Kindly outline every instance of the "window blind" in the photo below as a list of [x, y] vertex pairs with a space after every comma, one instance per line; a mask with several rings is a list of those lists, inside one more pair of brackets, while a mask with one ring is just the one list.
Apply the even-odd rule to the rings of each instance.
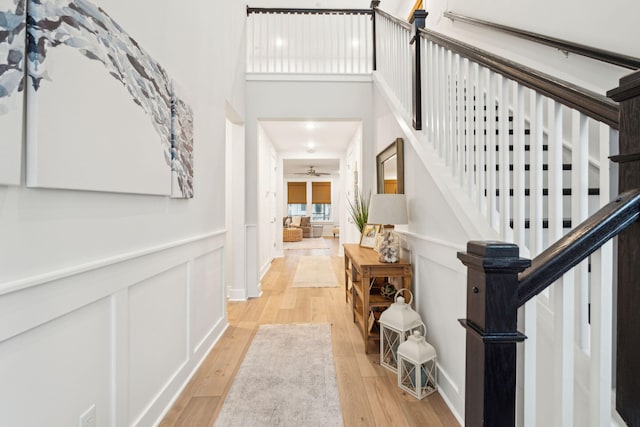
[[306, 182], [287, 182], [288, 192], [288, 204], [307, 204], [306, 195]]
[[312, 204], [331, 204], [331, 182], [312, 182]]

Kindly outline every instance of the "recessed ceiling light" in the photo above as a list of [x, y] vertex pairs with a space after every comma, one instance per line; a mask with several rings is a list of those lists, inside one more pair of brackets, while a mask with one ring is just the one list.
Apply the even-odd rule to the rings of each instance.
[[276, 47], [280, 47], [284, 46], [285, 43], [283, 39], [278, 37], [278, 38], [275, 39], [275, 43]]
[[310, 152], [310, 153], [315, 151], [315, 145], [313, 141], [309, 141], [307, 144], [307, 151]]
[[305, 125], [307, 129], [311, 130], [315, 128], [316, 127], [315, 123], [311, 122], [307, 122], [306, 125]]
[[353, 39], [352, 42], [352, 46], [355, 47], [359, 46], [360, 42], [358, 39]]

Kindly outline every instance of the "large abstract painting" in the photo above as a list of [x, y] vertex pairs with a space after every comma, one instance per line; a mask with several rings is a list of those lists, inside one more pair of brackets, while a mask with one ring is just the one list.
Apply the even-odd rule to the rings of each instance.
[[27, 169], [27, 182], [29, 186], [176, 196], [186, 198], [193, 197], [193, 114], [185, 102], [174, 95], [172, 81], [165, 69], [148, 54], [135, 39], [101, 8], [87, 0], [28, 0], [28, 51]]
[[193, 120], [193, 112], [189, 104], [186, 100], [184, 91], [176, 81], [172, 82], [171, 126], [172, 132], [172, 197], [180, 198], [189, 197], [193, 197], [193, 141], [194, 137]]
[[22, 154], [23, 128], [24, 89], [26, 24], [25, 0], [0, 0], [0, 185], [20, 185]]

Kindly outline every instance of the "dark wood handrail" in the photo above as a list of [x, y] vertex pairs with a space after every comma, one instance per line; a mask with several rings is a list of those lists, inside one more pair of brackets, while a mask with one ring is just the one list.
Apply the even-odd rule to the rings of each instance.
[[448, 11], [443, 13], [443, 16], [452, 20], [489, 28], [509, 34], [518, 37], [556, 48], [562, 51], [569, 52], [633, 70], [640, 69], [640, 58], [638, 58], [602, 49], [592, 47], [524, 30], [487, 21], [458, 14], [453, 12]]
[[603, 122], [616, 129], [619, 129], [619, 105], [604, 96], [570, 83], [504, 58], [489, 52], [428, 29], [420, 29], [420, 35], [465, 57], [478, 63], [483, 66], [501, 74], [561, 103], [581, 112], [594, 119]]
[[298, 8], [264, 8], [248, 7], [247, 5], [247, 15], [254, 13], [259, 14], [263, 13], [270, 14], [338, 14], [361, 15], [372, 15], [373, 13], [372, 9], [320, 9]]
[[412, 25], [406, 21], [398, 18], [378, 8], [374, 8], [375, 13], [376, 13], [382, 16], [403, 27], [409, 30], [413, 29], [412, 28]]
[[518, 305], [521, 306], [547, 287], [609, 240], [617, 235], [631, 224], [640, 218], [640, 189], [635, 189], [624, 193], [601, 209], [533, 259], [531, 267], [519, 274], [518, 299]]

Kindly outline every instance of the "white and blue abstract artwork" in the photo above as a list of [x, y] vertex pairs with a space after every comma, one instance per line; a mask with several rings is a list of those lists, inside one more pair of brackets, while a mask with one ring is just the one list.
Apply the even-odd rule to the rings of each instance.
[[0, 0], [0, 185], [19, 185], [21, 180], [22, 147], [23, 143], [23, 127], [25, 56], [26, 26], [26, 19], [25, 0]]
[[193, 197], [193, 114], [188, 105], [174, 94], [172, 81], [166, 70], [147, 53], [136, 40], [99, 6], [86, 0], [27, 0], [29, 18], [27, 24], [27, 186], [162, 195], [185, 198]]
[[193, 141], [194, 137], [193, 118], [193, 112], [187, 100], [184, 89], [176, 82], [172, 81], [171, 125], [172, 137], [172, 197], [178, 198], [193, 197]]

